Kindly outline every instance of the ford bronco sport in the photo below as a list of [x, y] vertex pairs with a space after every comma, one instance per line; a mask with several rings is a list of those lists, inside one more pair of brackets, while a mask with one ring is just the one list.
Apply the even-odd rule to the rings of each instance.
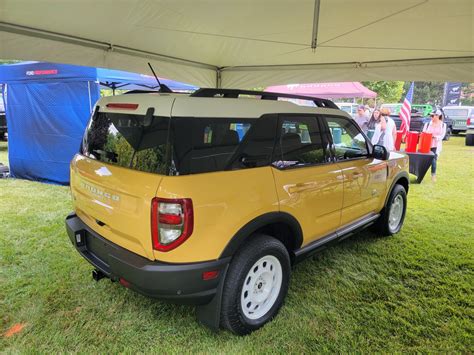
[[[108, 278], [147, 296], [197, 305], [197, 319], [213, 329], [224, 327], [238, 334], [246, 334], [262, 326], [276, 315], [287, 294], [292, 265], [335, 241], [340, 240], [369, 225], [375, 225], [380, 234], [389, 235], [399, 232], [404, 220], [409, 185], [407, 156], [394, 152], [388, 153], [383, 146], [373, 146], [347, 113], [328, 100], [272, 93], [222, 89], [201, 89], [192, 94], [134, 93], [100, 99], [86, 130], [80, 152], [71, 161], [71, 188], [75, 211], [66, 218], [67, 233], [77, 250], [93, 267], [93, 279]], [[278, 98], [294, 98], [312, 101], [315, 107], [300, 106]]]

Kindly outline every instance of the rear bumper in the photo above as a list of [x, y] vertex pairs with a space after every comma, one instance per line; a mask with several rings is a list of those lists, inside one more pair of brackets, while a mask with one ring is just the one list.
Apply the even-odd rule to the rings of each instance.
[[[88, 227], [76, 214], [72, 213], [66, 217], [66, 228], [70, 239], [76, 249], [85, 259], [109, 278], [114, 281], [122, 278], [130, 284], [128, 287], [146, 296], [170, 300], [177, 303], [196, 304], [206, 304], [212, 299], [216, 292], [220, 280], [225, 277], [225, 271], [230, 258], [213, 261], [182, 264], [172, 264], [148, 260], [125, 249], [105, 239]], [[218, 277], [211, 280], [202, 280], [202, 272], [219, 270]], [[76, 243], [76, 235], [80, 235], [81, 243]]]

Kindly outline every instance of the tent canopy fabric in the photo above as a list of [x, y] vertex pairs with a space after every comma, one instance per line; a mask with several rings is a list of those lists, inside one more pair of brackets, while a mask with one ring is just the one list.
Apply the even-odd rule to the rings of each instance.
[[264, 91], [283, 93], [302, 95], [329, 99], [344, 98], [374, 98], [378, 95], [358, 82], [338, 82], [336, 83], [321, 83], [299, 84], [293, 84], [274, 86], [267, 87]]
[[[159, 89], [156, 80], [153, 76], [128, 72], [124, 71], [100, 68], [45, 62], [38, 62], [31, 61], [5, 65], [0, 65], [0, 83], [15, 83], [57, 81], [63, 80], [72, 81], [98, 81], [105, 86], [112, 86], [113, 83], [121, 89], [131, 90], [138, 89]], [[162, 78], [160, 78], [160, 82], [177, 91], [192, 91], [197, 89], [197, 87], [182, 83]]]
[[473, 0], [467, 0], [306, 0], [264, 0], [260, 1], [242, 0], [213, 1], [195, 0], [100, 0], [62, 1], [40, 0], [2, 0], [0, 4], [0, 59], [44, 60], [148, 73], [147, 61], [152, 63], [158, 75], [204, 87], [225, 87], [246, 88], [292, 83], [380, 80], [447, 81], [474, 82]]

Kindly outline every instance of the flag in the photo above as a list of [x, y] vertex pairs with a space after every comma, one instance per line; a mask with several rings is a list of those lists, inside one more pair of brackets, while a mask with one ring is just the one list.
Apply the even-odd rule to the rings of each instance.
[[414, 83], [415, 82], [412, 82], [404, 101], [399, 114], [401, 120], [401, 124], [400, 129], [402, 133], [403, 138], [409, 130], [410, 129], [411, 111], [411, 104], [413, 99]]

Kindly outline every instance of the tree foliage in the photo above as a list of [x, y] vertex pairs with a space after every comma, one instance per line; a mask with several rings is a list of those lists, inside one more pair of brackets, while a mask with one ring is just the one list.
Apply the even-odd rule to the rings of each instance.
[[366, 82], [362, 82], [362, 84], [371, 90], [374, 91], [378, 94], [377, 99], [378, 103], [399, 103], [402, 97], [404, 82], [402, 81], [368, 81]]
[[[415, 82], [414, 89], [413, 104], [421, 104], [442, 105], [444, 89], [444, 82]], [[411, 82], [405, 82], [403, 96], [408, 92]]]

